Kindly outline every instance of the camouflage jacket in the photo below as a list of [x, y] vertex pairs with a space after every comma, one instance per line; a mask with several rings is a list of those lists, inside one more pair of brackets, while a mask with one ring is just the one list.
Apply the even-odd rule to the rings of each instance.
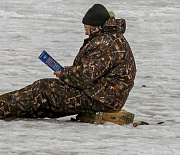
[[73, 66], [64, 67], [64, 69], [61, 74], [61, 78], [60, 79], [69, 85], [78, 89], [82, 90], [87, 96], [104, 104], [108, 107], [110, 111], [117, 111], [121, 109], [125, 103], [130, 91], [133, 88], [136, 71], [135, 61], [130, 47], [128, 43], [123, 35], [126, 28], [126, 24], [124, 19], [109, 19], [105, 24], [101, 31], [85, 40], [84, 43], [74, 61]]

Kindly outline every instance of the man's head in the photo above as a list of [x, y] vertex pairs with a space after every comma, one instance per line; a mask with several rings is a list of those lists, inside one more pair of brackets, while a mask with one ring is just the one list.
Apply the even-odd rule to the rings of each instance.
[[107, 10], [103, 5], [99, 4], [94, 4], [87, 12], [83, 18], [82, 23], [83, 23], [86, 30], [86, 35], [90, 35], [91, 34], [91, 30], [93, 29], [97, 29], [103, 26], [104, 23], [110, 18], [109, 14]]
[[85, 34], [85, 35], [89, 35], [89, 36], [95, 33], [100, 31], [101, 27], [102, 26], [93, 26], [84, 24]]

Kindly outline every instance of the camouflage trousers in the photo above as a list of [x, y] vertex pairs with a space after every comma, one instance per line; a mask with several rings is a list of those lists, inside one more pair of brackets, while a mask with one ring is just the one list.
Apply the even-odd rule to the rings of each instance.
[[65, 116], [73, 114], [87, 113], [93, 113], [99, 111], [100, 111], [105, 108], [104, 107], [101, 103], [98, 102], [93, 100], [86, 95], [85, 95], [83, 91], [70, 86], [58, 79], [53, 78], [51, 79], [43, 79], [36, 81], [31, 85], [29, 85], [19, 90], [7, 93], [0, 96], [0, 118], [11, 117], [41, 117], [39, 118], [48, 117], [53, 118], [58, 117]]

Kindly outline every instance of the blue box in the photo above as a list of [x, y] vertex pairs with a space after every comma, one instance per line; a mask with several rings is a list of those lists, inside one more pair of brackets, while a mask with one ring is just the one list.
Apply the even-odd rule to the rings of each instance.
[[59, 71], [63, 69], [63, 67], [57, 62], [45, 51], [44, 50], [38, 58], [49, 67], [54, 71]]

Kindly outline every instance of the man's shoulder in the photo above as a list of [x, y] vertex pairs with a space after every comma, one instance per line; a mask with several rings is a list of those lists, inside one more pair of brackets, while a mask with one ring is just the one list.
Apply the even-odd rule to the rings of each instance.
[[94, 43], [92, 44], [96, 43], [94, 44], [100, 44], [109, 43], [113, 41], [114, 39], [111, 34], [105, 33], [100, 33], [94, 37], [91, 41], [90, 40], [91, 44]]

